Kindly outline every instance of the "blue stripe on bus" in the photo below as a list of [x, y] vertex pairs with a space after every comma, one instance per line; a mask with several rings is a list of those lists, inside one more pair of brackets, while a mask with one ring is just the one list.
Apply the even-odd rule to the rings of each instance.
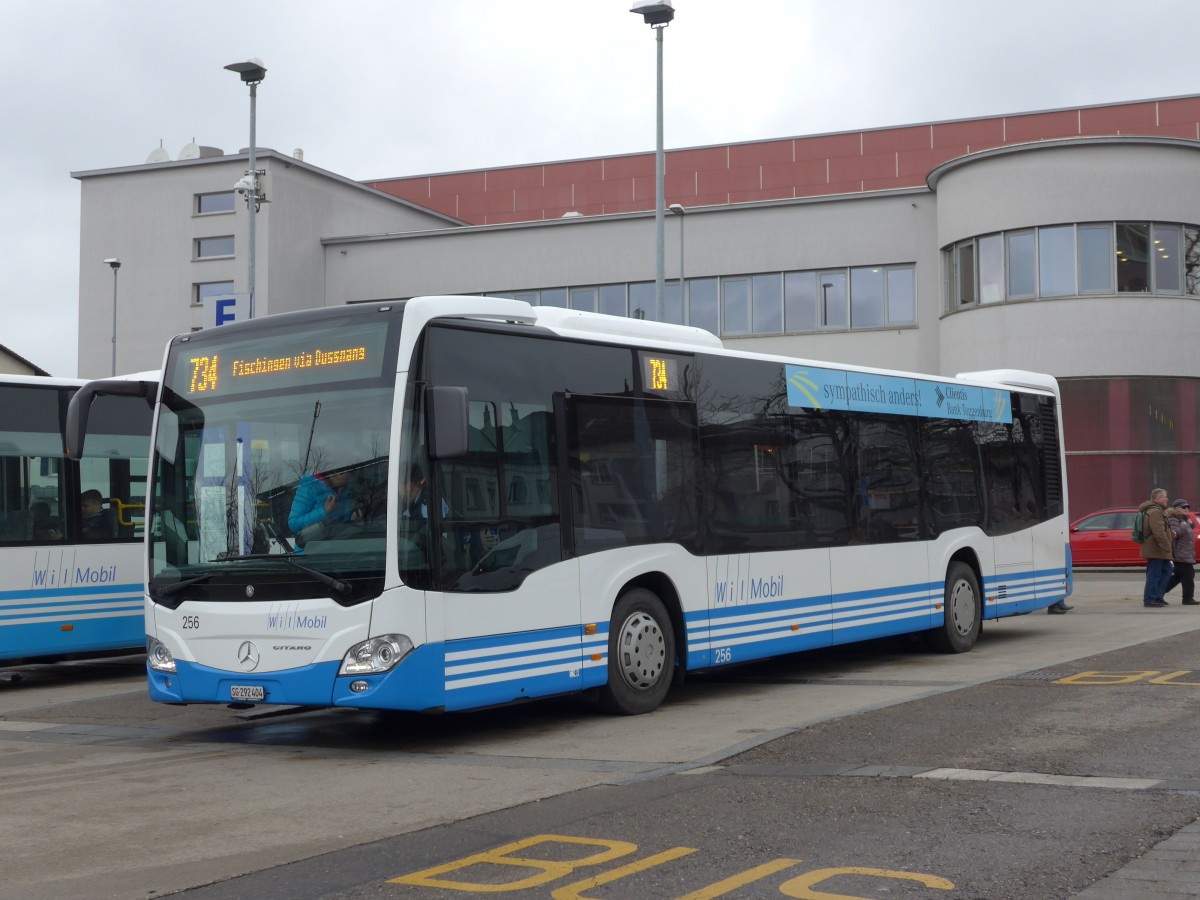
[[36, 588], [7, 591], [0, 591], [0, 603], [13, 599], [24, 599], [44, 597], [54, 597], [137, 592], [140, 597], [144, 590], [142, 583], [128, 583], [124, 584], [100, 585], [89, 585], [61, 588]]

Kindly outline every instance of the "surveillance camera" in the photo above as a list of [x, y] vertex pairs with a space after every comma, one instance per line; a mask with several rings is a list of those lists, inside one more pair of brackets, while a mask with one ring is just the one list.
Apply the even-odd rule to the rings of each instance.
[[253, 193], [256, 187], [254, 179], [250, 176], [246, 175], [237, 182], [234, 186], [234, 190], [240, 194]]

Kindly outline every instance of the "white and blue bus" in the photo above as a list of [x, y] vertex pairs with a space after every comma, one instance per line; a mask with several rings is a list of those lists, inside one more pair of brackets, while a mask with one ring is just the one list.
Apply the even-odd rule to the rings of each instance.
[[145, 645], [143, 524], [152, 405], [145, 399], [122, 397], [98, 398], [90, 420], [87, 456], [69, 459], [64, 439], [69, 401], [84, 381], [3, 374], [0, 378], [0, 663], [41, 662], [119, 652], [143, 652]]
[[425, 297], [275, 316], [175, 338], [167, 350], [152, 455], [146, 610], [150, 695], [157, 702], [303, 705], [437, 711], [476, 708], [571, 692], [596, 691], [603, 706], [626, 715], [651, 711], [685, 673], [886, 635], [920, 633], [943, 652], [968, 651], [984, 620], [1041, 610], [1071, 593], [1058, 385], [1048, 376], [1010, 370], [942, 378], [734, 352], [702, 330], [475, 297]]

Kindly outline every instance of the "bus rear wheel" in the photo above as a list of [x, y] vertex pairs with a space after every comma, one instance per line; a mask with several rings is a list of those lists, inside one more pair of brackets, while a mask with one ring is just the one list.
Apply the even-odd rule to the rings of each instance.
[[675, 639], [670, 617], [658, 596], [648, 590], [637, 588], [624, 592], [615, 605], [610, 625], [608, 653], [608, 682], [600, 691], [600, 704], [606, 711], [624, 715], [637, 715], [651, 712], [663, 702], [671, 684], [675, 659]]
[[926, 633], [929, 643], [934, 650], [946, 653], [961, 653], [972, 649], [979, 635], [981, 626], [981, 593], [978, 580], [973, 569], [964, 562], [954, 562], [949, 567], [945, 581], [944, 604], [944, 623]]

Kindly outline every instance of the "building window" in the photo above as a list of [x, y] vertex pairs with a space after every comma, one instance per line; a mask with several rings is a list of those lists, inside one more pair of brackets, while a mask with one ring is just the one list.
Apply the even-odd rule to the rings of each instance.
[[611, 285], [600, 285], [599, 290], [599, 312], [604, 314], [622, 316], [628, 316], [627, 288], [626, 284], [613, 284]]
[[789, 272], [784, 275], [785, 327], [787, 331], [805, 331], [816, 330], [818, 321], [817, 284], [815, 272]]
[[[684, 324], [728, 337], [745, 337], [828, 330], [846, 330], [915, 325], [915, 268], [911, 263], [812, 271], [772, 272], [666, 281], [663, 295], [662, 322]], [[534, 305], [558, 307], [654, 321], [658, 317], [655, 282], [636, 282], [627, 284], [587, 285], [500, 293], [487, 291], [482, 295], [510, 297]]]
[[1007, 237], [1008, 298], [1034, 297], [1036, 288], [1035, 273], [1035, 240], [1033, 231], [1010, 233]]
[[198, 238], [194, 240], [194, 259], [202, 259], [234, 256], [234, 236], [221, 236], [217, 237]]
[[234, 281], [222, 281], [220, 282], [197, 283], [193, 285], [192, 300], [192, 305], [201, 305], [209, 298], [232, 295], [234, 291]]
[[952, 311], [965, 306], [1011, 300], [1121, 294], [1159, 294], [1200, 296], [1200, 226], [1165, 223], [1135, 222], [1105, 222], [1047, 226], [970, 238], [944, 248], [944, 285], [947, 308]]
[[1149, 223], [1116, 223], [1117, 292], [1145, 292], [1149, 290], [1148, 252], [1149, 236]]
[[1004, 248], [1002, 235], [996, 234], [982, 237], [976, 240], [978, 256], [979, 290], [978, 294], [980, 303], [990, 303], [1004, 300]]
[[1043, 297], [1071, 296], [1077, 293], [1075, 276], [1076, 264], [1075, 231], [1073, 225], [1039, 228], [1038, 240], [1039, 295]]
[[1113, 262], [1114, 258], [1112, 224], [1106, 223], [1099, 225], [1080, 225], [1078, 229], [1079, 285], [1080, 293], [1113, 293]]
[[234, 212], [234, 204], [235, 194], [233, 190], [221, 192], [196, 194], [194, 198], [194, 214], [203, 215]]
[[910, 266], [889, 267], [886, 271], [886, 300], [888, 325], [915, 325], [915, 284], [914, 269]]
[[958, 246], [954, 258], [955, 285], [957, 305], [970, 305], [976, 303], [975, 282], [974, 247], [972, 242], [968, 241]]
[[782, 273], [758, 274], [751, 279], [753, 316], [752, 323], [753, 334], [777, 334], [783, 331]]
[[1154, 224], [1152, 228], [1153, 284], [1155, 293], [1179, 293], [1181, 289], [1181, 231], [1179, 226]]
[[849, 326], [846, 291], [846, 275], [844, 270], [818, 273], [819, 287], [821, 291], [820, 326], [824, 328], [844, 329]]
[[715, 335], [719, 334], [719, 279], [715, 277], [688, 280], [689, 308], [689, 322], [692, 326], [704, 329]]
[[886, 324], [886, 317], [883, 270], [879, 267], [861, 267], [851, 269], [850, 316], [851, 326], [855, 328], [879, 327]]
[[742, 277], [738, 278], [722, 278], [722, 333], [731, 336], [747, 335], [751, 333], [751, 282], [749, 278]]

